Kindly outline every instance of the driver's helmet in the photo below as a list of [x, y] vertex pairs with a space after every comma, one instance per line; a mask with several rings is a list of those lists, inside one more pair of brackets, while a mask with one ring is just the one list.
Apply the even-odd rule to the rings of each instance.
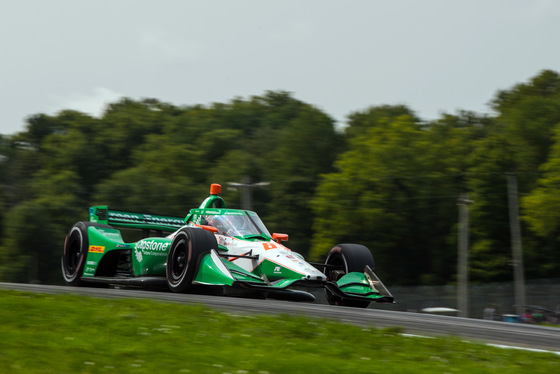
[[225, 235], [227, 230], [226, 217], [218, 215], [214, 216], [209, 216], [207, 222], [207, 224], [214, 227], [218, 229], [218, 233], [224, 235]]

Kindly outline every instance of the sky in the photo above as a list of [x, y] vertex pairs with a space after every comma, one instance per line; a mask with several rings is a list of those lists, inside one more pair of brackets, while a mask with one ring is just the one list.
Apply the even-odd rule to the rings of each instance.
[[26, 117], [40, 113], [54, 115], [61, 110], [74, 109], [100, 117], [107, 104], [126, 96], [133, 99], [153, 98], [179, 106], [228, 102], [235, 98], [248, 98], [273, 90], [290, 91], [295, 98], [318, 107], [343, 126], [349, 114], [375, 105], [406, 104], [422, 119], [429, 120], [460, 110], [491, 113], [487, 104], [497, 92], [526, 81], [544, 69], [560, 70], [560, 1], [554, 0], [383, 0], [103, 0], [19, 0], [0, 3], [0, 134], [9, 135], [25, 130]]

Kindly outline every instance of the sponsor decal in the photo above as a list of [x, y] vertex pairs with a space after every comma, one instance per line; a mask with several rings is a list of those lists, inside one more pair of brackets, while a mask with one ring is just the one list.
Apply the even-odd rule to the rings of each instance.
[[125, 213], [113, 212], [109, 212], [109, 217], [112, 219], [126, 220], [133, 221], [141, 221], [141, 217], [140, 215], [136, 215]]
[[288, 254], [286, 257], [288, 259], [299, 264], [303, 264], [304, 263], [297, 258], [293, 256]]
[[135, 249], [138, 249], [144, 251], [142, 252], [148, 251], [161, 252], [166, 251], [168, 247], [171, 244], [168, 242], [158, 242], [154, 240], [143, 240], [137, 243], [136, 244]]
[[173, 218], [163, 217], [156, 217], [149, 215], [144, 215], [144, 221], [151, 223], [161, 223], [166, 224], [164, 223], [177, 224], [182, 224], [183, 222], [182, 220]]
[[113, 220], [125, 221], [132, 222], [145, 222], [149, 223], [172, 224], [181, 224], [184, 222], [180, 219], [171, 217], [162, 217], [154, 216], [147, 214], [142, 215], [142, 214], [125, 213], [117, 212], [109, 212], [109, 217]]
[[280, 266], [276, 266], [274, 269], [274, 273], [281, 273], [281, 268]]
[[85, 264], [90, 265], [96, 265], [96, 262], [94, 261], [87, 261], [87, 263]]
[[105, 249], [105, 247], [104, 246], [100, 246], [90, 245], [89, 248], [89, 252], [98, 253], [104, 253]]
[[[276, 268], [280, 267], [281, 268], [281, 272], [280, 273], [283, 271], [291, 271], [299, 274], [306, 275], [307, 275], [304, 271], [296, 266], [292, 267], [285, 265], [287, 264], [282, 264], [277, 262], [270, 258], [266, 258], [263, 262], [266, 261], [275, 265], [276, 265], [273, 271], [274, 274], [278, 274], [278, 272], [276, 272]], [[262, 263], [258, 265], [262, 265]]]
[[227, 215], [235, 215], [240, 216], [238, 215], [243, 215], [243, 213], [242, 212], [232, 211], [226, 211], [222, 214]]
[[222, 213], [221, 210], [207, 210], [203, 213], [207, 214], [214, 215], [220, 215]]
[[128, 244], [117, 244], [116, 247], [119, 248], [129, 248], [132, 247]]

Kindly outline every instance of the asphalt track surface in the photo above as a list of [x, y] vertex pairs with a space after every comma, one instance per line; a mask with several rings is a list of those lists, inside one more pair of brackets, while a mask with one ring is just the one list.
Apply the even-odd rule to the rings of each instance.
[[227, 297], [138, 290], [134, 289], [115, 289], [4, 283], [0, 283], [0, 289], [7, 289], [40, 293], [65, 294], [69, 293], [102, 298], [127, 298], [148, 299], [187, 304], [204, 304], [210, 307], [232, 313], [278, 314], [301, 315], [317, 318], [326, 318], [360, 326], [381, 328], [388, 327], [401, 327], [404, 333], [426, 336], [448, 335], [459, 336], [466, 340], [491, 343], [502, 345], [560, 352], [560, 328], [514, 323], [415, 313], [389, 311], [370, 308], [364, 309], [341, 307], [312, 303]]

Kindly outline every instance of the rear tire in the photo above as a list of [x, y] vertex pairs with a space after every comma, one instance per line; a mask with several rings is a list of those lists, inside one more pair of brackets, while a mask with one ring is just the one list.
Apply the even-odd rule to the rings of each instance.
[[171, 244], [167, 259], [166, 274], [167, 282], [170, 289], [174, 292], [185, 292], [191, 288], [198, 268], [198, 261], [201, 255], [213, 249], [218, 250], [218, 245], [214, 234], [202, 229], [194, 228], [182, 228], [175, 236]]
[[86, 261], [89, 243], [88, 236], [88, 227], [101, 227], [112, 228], [111, 226], [107, 225], [89, 222], [77, 222], [70, 230], [66, 238], [64, 246], [63, 254], [61, 258], [61, 268], [64, 281], [68, 286], [79, 286], [83, 285], [81, 278]]
[[[335, 282], [346, 274], [353, 272], [358, 272], [363, 273], [367, 264], [372, 270], [375, 269], [374, 259], [370, 250], [366, 246], [355, 244], [338, 244], [331, 249], [325, 261], [325, 264], [334, 265], [334, 268], [325, 268], [325, 273], [329, 280]], [[325, 289], [327, 300], [330, 305], [337, 305], [342, 306], [366, 308], [371, 303], [368, 301], [344, 299], [335, 295], [327, 289]]]

